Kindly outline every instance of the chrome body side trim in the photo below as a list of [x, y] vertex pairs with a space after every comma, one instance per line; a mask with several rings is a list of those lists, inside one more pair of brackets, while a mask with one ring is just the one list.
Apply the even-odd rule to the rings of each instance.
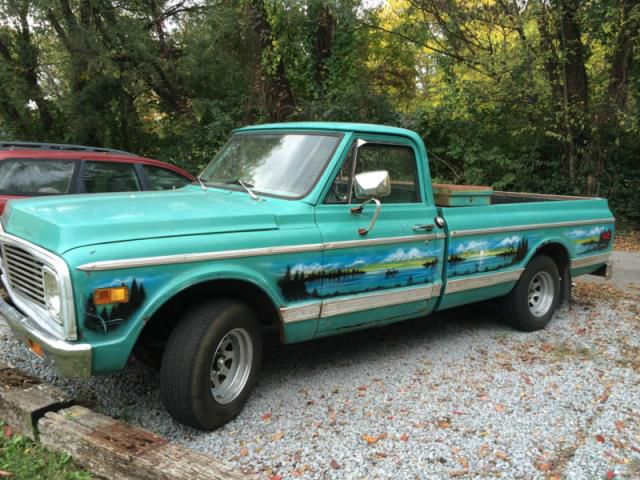
[[427, 300], [440, 293], [440, 285], [435, 286], [428, 286], [412, 287], [381, 292], [355, 295], [349, 297], [309, 303], [298, 306], [286, 307], [280, 309], [284, 324], [313, 319], [324, 318], [378, 308], [391, 306], [423, 300]]
[[611, 218], [577, 221], [573, 221], [549, 223], [532, 224], [487, 228], [479, 229], [459, 230], [451, 232], [451, 237], [458, 237], [487, 234], [534, 230], [546, 228], [556, 228], [588, 225], [604, 223], [614, 223], [616, 218]]
[[280, 313], [284, 324], [307, 320], [318, 319], [320, 316], [322, 302], [318, 301], [313, 303], [298, 306], [284, 307], [280, 307]]
[[25, 316], [19, 311], [0, 299], [0, 317], [9, 325], [17, 339], [26, 345], [30, 340], [37, 342], [42, 348], [45, 354], [45, 360], [52, 364], [62, 375], [72, 378], [85, 378], [91, 376], [92, 352], [92, 347], [88, 344], [69, 343], [64, 341], [52, 334], [41, 325], [32, 319]]
[[506, 272], [502, 272], [475, 276], [468, 278], [457, 279], [448, 281], [445, 290], [445, 294], [454, 293], [491, 286], [514, 281], [517, 281], [525, 269], [521, 268]]
[[577, 268], [606, 263], [607, 263], [611, 254], [610, 252], [602, 254], [594, 255], [584, 257], [576, 258], [571, 260], [571, 268]]
[[371, 239], [342, 241], [334, 242], [328, 242], [323, 244], [324, 246], [323, 250], [327, 250], [351, 248], [360, 247], [377, 246], [393, 244], [408, 243], [423, 241], [427, 241], [446, 238], [445, 233], [431, 233], [433, 234], [414, 235]]
[[337, 242], [330, 242], [323, 244], [311, 244], [231, 250], [214, 252], [207, 252], [127, 259], [92, 262], [78, 266], [78, 270], [85, 271], [98, 271], [142, 267], [219, 260], [272, 255], [312, 252], [326, 250], [351, 248], [426, 241], [445, 238], [445, 233], [416, 235], [359, 240], [353, 240]]
[[0, 257], [2, 265], [1, 279], [7, 293], [15, 305], [33, 319], [38, 321], [42, 328], [54, 335], [67, 340], [77, 340], [77, 330], [75, 310], [73, 299], [73, 289], [68, 266], [63, 259], [40, 247], [16, 236], [6, 233], [0, 223], [0, 248], [4, 244], [14, 245], [28, 252], [49, 267], [56, 275], [59, 281], [61, 300], [61, 314], [63, 321], [63, 326], [54, 321], [45, 309], [13, 290], [6, 276], [7, 267], [4, 263], [4, 251]]
[[149, 257], [142, 257], [129, 259], [102, 261], [84, 264], [77, 267], [78, 270], [87, 271], [99, 271], [130, 268], [187, 263], [215, 260], [221, 260], [282, 254], [310, 252], [323, 250], [322, 244], [309, 244], [305, 245], [297, 245], [277, 247], [269, 247], [221, 251]]
[[415, 301], [426, 300], [432, 297], [433, 286], [420, 286], [379, 293], [367, 294], [363, 294], [348, 298], [344, 298], [326, 301], [322, 303], [321, 318], [324, 318], [378, 308], [413, 302]]

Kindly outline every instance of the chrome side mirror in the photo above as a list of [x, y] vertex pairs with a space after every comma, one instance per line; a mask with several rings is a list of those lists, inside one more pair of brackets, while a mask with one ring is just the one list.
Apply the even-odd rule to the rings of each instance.
[[368, 228], [359, 228], [358, 233], [363, 236], [373, 229], [381, 210], [381, 203], [376, 197], [384, 197], [390, 195], [391, 191], [391, 183], [389, 173], [385, 170], [360, 173], [355, 176], [354, 182], [355, 198], [366, 200], [359, 206], [351, 209], [351, 214], [361, 214], [365, 206], [370, 203], [375, 203], [376, 208]]
[[388, 171], [383, 170], [360, 173], [356, 175], [354, 183], [355, 189], [355, 196], [357, 199], [364, 200], [376, 197], [384, 197], [390, 195], [391, 191], [391, 183]]

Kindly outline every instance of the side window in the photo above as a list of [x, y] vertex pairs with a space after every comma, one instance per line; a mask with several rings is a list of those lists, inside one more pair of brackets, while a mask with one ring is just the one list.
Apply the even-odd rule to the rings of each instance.
[[190, 183], [190, 180], [175, 172], [164, 168], [150, 166], [145, 164], [143, 167], [144, 171], [147, 176], [150, 190], [165, 190], [169, 189], [180, 188]]
[[[379, 200], [383, 203], [419, 203], [421, 199], [418, 179], [416, 158], [413, 149], [408, 146], [385, 144], [366, 143], [358, 148], [355, 169], [355, 174], [379, 170], [388, 170], [391, 181], [391, 194]], [[340, 203], [347, 204], [349, 196], [349, 188], [351, 185], [351, 203], [359, 203], [353, 192], [353, 183], [351, 175], [355, 153], [355, 147], [353, 147], [345, 161], [323, 203], [330, 204]]]
[[82, 178], [87, 193], [119, 192], [140, 190], [140, 185], [133, 164], [109, 162], [101, 162], [85, 161]]
[[380, 144], [365, 144], [358, 149], [355, 174], [371, 171], [382, 170], [388, 171], [391, 181], [391, 194], [387, 197], [379, 199], [383, 203], [420, 203], [420, 198], [415, 155], [412, 148], [404, 146]]
[[0, 162], [0, 193], [17, 195], [60, 194], [69, 193], [75, 162], [68, 160], [55, 160], [22, 158], [20, 159], [8, 159]]

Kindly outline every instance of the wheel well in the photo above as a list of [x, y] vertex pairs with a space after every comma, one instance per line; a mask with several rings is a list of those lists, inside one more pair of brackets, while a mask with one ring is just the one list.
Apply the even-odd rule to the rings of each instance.
[[146, 349], [162, 350], [166, 341], [174, 328], [180, 320], [184, 311], [198, 302], [220, 298], [230, 298], [239, 300], [251, 306], [255, 311], [261, 324], [265, 329], [280, 331], [281, 324], [278, 310], [269, 297], [263, 290], [251, 283], [240, 280], [212, 280], [192, 286], [178, 293], [168, 300], [146, 323], [134, 347], [137, 351], [142, 347]]
[[560, 303], [570, 300], [571, 288], [570, 265], [570, 258], [569, 253], [565, 246], [559, 243], [548, 243], [538, 247], [534, 255], [545, 255], [554, 261], [560, 274], [561, 288], [561, 294]]

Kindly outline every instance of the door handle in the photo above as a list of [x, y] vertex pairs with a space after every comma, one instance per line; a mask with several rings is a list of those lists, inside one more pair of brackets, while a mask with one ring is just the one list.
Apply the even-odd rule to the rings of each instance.
[[434, 224], [421, 224], [417, 225], [414, 225], [412, 229], [416, 232], [429, 232], [433, 230], [435, 226]]

